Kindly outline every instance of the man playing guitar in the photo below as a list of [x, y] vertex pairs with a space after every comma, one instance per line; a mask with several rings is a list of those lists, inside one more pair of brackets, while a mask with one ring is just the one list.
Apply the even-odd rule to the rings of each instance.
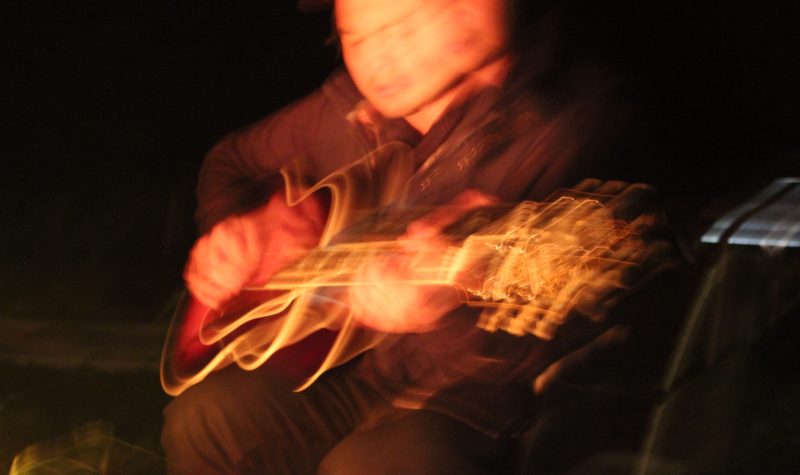
[[250, 127], [224, 138], [205, 158], [198, 185], [200, 236], [184, 271], [188, 290], [203, 306], [222, 311], [244, 288], [266, 284], [281, 270], [317, 245], [331, 216], [326, 201], [312, 196], [292, 204], [278, 172], [289, 163], [300, 163], [308, 183], [320, 181], [388, 144], [401, 143], [408, 149], [412, 168], [393, 204], [435, 210], [411, 221], [398, 240], [402, 245], [394, 259], [366, 262], [358, 278], [368, 284], [348, 287], [343, 298], [357, 326], [393, 335], [357, 357], [324, 373], [304, 391], [294, 393], [295, 383], [268, 365], [247, 372], [233, 365], [212, 373], [183, 392], [166, 407], [162, 440], [172, 473], [367, 473], [501, 473], [507, 466], [514, 438], [531, 420], [535, 397], [531, 382], [560, 357], [601, 333], [604, 326], [580, 317], [564, 324], [564, 336], [548, 341], [531, 334], [515, 335], [476, 328], [478, 314], [446, 286], [402, 283], [418, 262], [443, 253], [452, 243], [445, 230], [470, 210], [487, 205], [544, 199], [559, 187], [572, 185], [583, 177], [580, 159], [615, 118], [595, 90], [558, 103], [540, 101], [531, 91], [532, 68], [512, 52], [509, 24], [516, 6], [508, 0], [335, 0], [335, 20], [346, 70], [335, 72], [319, 90]]

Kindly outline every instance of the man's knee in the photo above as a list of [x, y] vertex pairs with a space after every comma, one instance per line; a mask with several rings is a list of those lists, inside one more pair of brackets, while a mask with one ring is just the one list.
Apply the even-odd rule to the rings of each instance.
[[164, 449], [170, 469], [170, 473], [201, 473], [221, 470], [224, 465], [230, 463], [230, 456], [222, 450], [219, 443], [220, 435], [228, 421], [220, 404], [218, 390], [212, 385], [200, 384], [188, 389], [187, 391], [171, 401], [164, 410], [164, 423], [161, 435], [161, 444]]
[[[214, 473], [225, 473], [238, 466], [248, 463], [264, 440], [270, 438], [269, 431], [278, 429], [269, 425], [270, 405], [278, 405], [279, 394], [270, 395], [270, 391], [277, 393], [285, 390], [281, 385], [258, 373], [246, 373], [236, 368], [231, 368], [214, 374], [202, 382], [192, 387], [169, 403], [164, 411], [164, 424], [161, 436], [161, 442], [170, 466], [182, 467], [195, 473]], [[173, 467], [173, 472], [182, 473]]]
[[467, 426], [444, 415], [426, 411], [413, 411], [399, 419], [387, 421], [370, 430], [358, 432], [346, 438], [325, 456], [320, 465], [318, 475], [330, 475], [431, 474], [457, 474], [462, 475], [494, 473], [494, 468], [501, 464], [506, 453], [505, 447], [499, 442], [476, 432]]

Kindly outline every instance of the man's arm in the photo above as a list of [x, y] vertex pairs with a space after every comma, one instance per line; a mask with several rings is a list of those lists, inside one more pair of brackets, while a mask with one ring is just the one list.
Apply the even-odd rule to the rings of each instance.
[[279, 168], [294, 156], [307, 154], [307, 140], [318, 126], [325, 98], [319, 90], [307, 97], [275, 113], [246, 129], [229, 134], [214, 146], [206, 156], [200, 169], [197, 187], [198, 208], [195, 215], [200, 232], [205, 233], [226, 217], [247, 211], [266, 201], [280, 183]]
[[319, 179], [367, 152], [368, 145], [345, 118], [361, 98], [345, 71], [338, 71], [331, 75], [323, 86], [304, 98], [284, 108], [251, 126], [228, 135], [215, 145], [206, 156], [200, 170], [197, 186], [198, 207], [195, 216], [200, 232], [205, 233], [221, 220], [231, 215], [246, 212], [265, 202], [281, 183], [278, 172], [285, 163], [292, 159], [298, 158], [304, 161], [304, 168]]
[[202, 235], [193, 249], [184, 275], [190, 291], [206, 305], [217, 308], [255, 278], [264, 280], [266, 268], [273, 269], [287, 250], [313, 247], [324, 224], [324, 209], [309, 200], [294, 208], [287, 207], [282, 195], [283, 185], [279, 170], [288, 160], [299, 159], [312, 179], [317, 179], [343, 164], [358, 158], [365, 146], [346, 119], [347, 110], [359, 97], [344, 73], [335, 73], [321, 89], [244, 130], [228, 135], [208, 153], [201, 168], [197, 187], [198, 207], [195, 217]]

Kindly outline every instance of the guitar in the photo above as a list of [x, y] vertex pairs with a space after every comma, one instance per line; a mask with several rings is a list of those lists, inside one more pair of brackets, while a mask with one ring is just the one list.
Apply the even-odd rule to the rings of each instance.
[[[402, 144], [390, 143], [317, 183], [309, 183], [300, 161], [291, 162], [281, 170], [289, 205], [294, 206], [316, 193], [329, 193], [330, 213], [318, 246], [272, 276], [266, 285], [246, 289], [219, 313], [189, 297], [180, 305], [168, 332], [161, 360], [161, 383], [166, 392], [175, 396], [216, 370], [233, 363], [250, 371], [269, 361], [284, 361], [304, 370], [298, 391], [306, 388], [328, 369], [346, 362], [383, 341], [389, 335], [361, 326], [353, 316], [344, 291], [348, 286], [370, 284], [360, 279], [363, 264], [373, 259], [400, 254], [398, 239], [410, 222], [430, 212], [430, 208], [404, 208], [393, 205], [403, 201], [404, 186], [414, 169], [409, 148]], [[574, 312], [599, 318], [598, 301], [606, 308], [628, 285], [624, 278], [641, 264], [646, 248], [641, 235], [653, 226], [653, 216], [641, 213], [626, 221], [614, 216], [614, 211], [629, 204], [642, 187], [627, 187], [623, 194], [602, 195], [581, 191], [585, 185], [574, 191], [564, 191], [541, 203], [526, 201], [518, 204], [484, 207], [469, 212], [444, 231], [453, 243], [437, 262], [411, 266], [415, 272], [402, 283], [449, 286], [458, 290], [464, 305], [482, 309], [477, 325], [487, 331], [503, 331], [516, 335], [530, 334], [543, 339], [553, 338], [558, 327]], [[603, 190], [596, 181], [590, 188]]]

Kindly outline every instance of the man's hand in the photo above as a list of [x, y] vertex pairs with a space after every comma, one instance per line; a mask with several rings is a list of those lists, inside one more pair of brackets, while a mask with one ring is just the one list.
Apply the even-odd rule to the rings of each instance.
[[184, 278], [189, 291], [206, 306], [219, 310], [240, 292], [246, 286], [267, 282], [274, 273], [309, 249], [315, 247], [324, 228], [327, 210], [313, 195], [293, 207], [288, 206], [283, 192], [276, 192], [266, 204], [245, 214], [230, 216], [213, 227], [210, 232], [202, 236], [194, 245], [184, 272]]
[[441, 317], [460, 305], [457, 290], [451, 287], [434, 285], [420, 285], [413, 283], [416, 268], [440, 265], [451, 243], [442, 233], [445, 228], [454, 223], [470, 210], [477, 207], [486, 206], [496, 202], [493, 197], [474, 190], [467, 190], [454, 199], [451, 203], [410, 224], [404, 236], [398, 239], [402, 249], [398, 255], [366, 263], [358, 277], [363, 284], [349, 287], [349, 299], [354, 317], [362, 324], [371, 328], [392, 333], [424, 332], [433, 328]]

